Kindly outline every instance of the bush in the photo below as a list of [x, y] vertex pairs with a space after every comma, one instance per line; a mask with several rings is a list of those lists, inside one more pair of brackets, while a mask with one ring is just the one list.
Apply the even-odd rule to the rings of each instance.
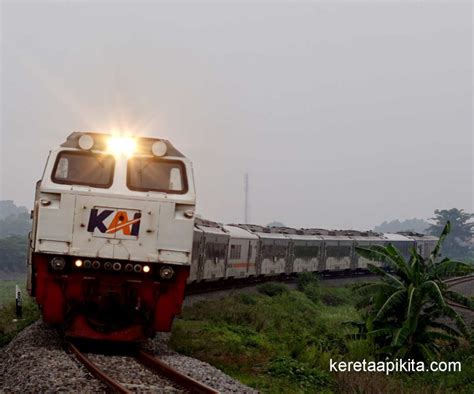
[[271, 361], [271, 362], [267, 371], [272, 377], [286, 378], [296, 383], [300, 386], [316, 389], [318, 387], [327, 385], [329, 381], [329, 378], [326, 373], [308, 367], [308, 366], [297, 361], [292, 358], [284, 357], [280, 357]]
[[[387, 392], [423, 392], [443, 392], [474, 393], [472, 379], [474, 365], [471, 346], [466, 342], [464, 353], [452, 348], [449, 355], [444, 354], [444, 362], [450, 359], [462, 362], [462, 372], [451, 373], [396, 374], [390, 375], [367, 373], [329, 373], [330, 360], [348, 361], [375, 360], [376, 356], [372, 343], [365, 339], [348, 339], [355, 337], [356, 329], [343, 323], [350, 321], [359, 321], [363, 318], [354, 306], [358, 299], [351, 286], [339, 287], [328, 287], [311, 282], [305, 287], [306, 292], [287, 290], [276, 296], [269, 296], [265, 293], [241, 294], [199, 302], [183, 309], [183, 313], [174, 323], [170, 342], [171, 348], [210, 363], [242, 382], [264, 393], [277, 393], [364, 392], [370, 393]], [[332, 299], [344, 300], [343, 305], [329, 306], [321, 302], [317, 304], [310, 299], [311, 292], [322, 297], [329, 294]], [[268, 283], [263, 288], [276, 285]], [[277, 288], [285, 287], [278, 283]]]
[[257, 302], [256, 297], [252, 294], [246, 293], [242, 293], [237, 296], [239, 301], [246, 305], [255, 305]]
[[309, 282], [311, 283], [306, 284], [303, 290], [303, 291], [307, 298], [311, 300], [313, 303], [317, 304], [320, 302], [321, 298], [321, 290], [318, 284], [313, 282]]
[[315, 273], [309, 272], [303, 272], [298, 274], [296, 282], [297, 284], [297, 289], [300, 291], [304, 291], [304, 290], [307, 286], [311, 284], [315, 286], [315, 287], [319, 285], [319, 280]]
[[281, 295], [288, 292], [289, 290], [287, 286], [281, 283], [269, 282], [270, 283], [265, 283], [258, 286], [257, 287], [257, 291], [262, 294], [272, 297], [276, 296]]
[[332, 294], [328, 293], [330, 294], [322, 294], [321, 296], [321, 300], [325, 305], [332, 306], [338, 306], [347, 303], [347, 299], [345, 299], [336, 294]]

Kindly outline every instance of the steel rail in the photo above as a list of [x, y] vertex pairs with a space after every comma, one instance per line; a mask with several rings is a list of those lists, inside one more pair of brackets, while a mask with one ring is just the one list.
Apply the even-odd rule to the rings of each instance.
[[448, 286], [450, 287], [455, 286], [455, 285], [467, 282], [474, 280], [474, 275], [466, 275], [468, 276], [464, 276], [446, 279], [444, 282], [450, 285]]
[[143, 350], [139, 350], [135, 357], [137, 361], [157, 373], [166, 377], [192, 393], [209, 394], [217, 394], [219, 392], [208, 386], [182, 373], [168, 365], [162, 361], [152, 356]]
[[457, 308], [463, 309], [471, 312], [474, 313], [474, 309], [471, 308], [465, 305], [455, 302], [451, 301], [447, 301], [446, 303], [451, 306]]
[[110, 377], [106, 374], [98, 367], [74, 345], [68, 342], [68, 348], [73, 352], [76, 357], [89, 371], [92, 375], [101, 381], [106, 385], [114, 392], [122, 394], [131, 394], [131, 391], [127, 389], [122, 385]]
[[[447, 283], [449, 288], [450, 288], [459, 284], [469, 282], [474, 280], [474, 275], [466, 275], [468, 276], [464, 276], [452, 278], [446, 280], [443, 282]], [[469, 311], [469, 312], [474, 313], [474, 309], [470, 307], [460, 303], [453, 301], [449, 300], [451, 301], [447, 301], [447, 304], [453, 307]]]

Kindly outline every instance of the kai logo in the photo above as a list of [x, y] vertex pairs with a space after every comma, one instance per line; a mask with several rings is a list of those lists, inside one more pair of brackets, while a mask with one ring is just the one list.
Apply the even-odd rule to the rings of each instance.
[[93, 208], [91, 211], [87, 228], [87, 231], [99, 236], [102, 234], [105, 236], [110, 235], [114, 236], [119, 235], [137, 237], [139, 233], [141, 214], [139, 211], [102, 208]]

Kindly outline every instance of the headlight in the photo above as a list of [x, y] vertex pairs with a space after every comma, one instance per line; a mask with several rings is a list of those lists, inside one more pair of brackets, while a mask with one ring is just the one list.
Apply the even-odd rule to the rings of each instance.
[[124, 155], [128, 157], [132, 156], [135, 152], [137, 148], [137, 144], [136, 140], [130, 137], [120, 136], [113, 136], [108, 139], [107, 144], [107, 151], [115, 155]]
[[160, 269], [160, 276], [164, 279], [168, 279], [172, 278], [174, 274], [174, 270], [170, 267], [169, 266], [165, 266]]
[[147, 273], [150, 272], [150, 267], [148, 265], [144, 265], [146, 266], [143, 266], [143, 272]]
[[84, 262], [80, 259], [77, 259], [74, 264], [76, 264], [74, 265], [78, 268], [82, 267], [83, 263]]
[[60, 270], [64, 269], [65, 265], [65, 261], [64, 258], [60, 257], [56, 257], [51, 260], [50, 264], [53, 270]]

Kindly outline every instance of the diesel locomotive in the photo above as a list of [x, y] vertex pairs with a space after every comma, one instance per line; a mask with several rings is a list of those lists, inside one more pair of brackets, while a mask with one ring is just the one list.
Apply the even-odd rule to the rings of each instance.
[[180, 311], [190, 267], [194, 226], [195, 192], [191, 162], [168, 141], [150, 138], [135, 138], [97, 133], [76, 133], [71, 134], [63, 144], [50, 152], [42, 178], [36, 185], [32, 230], [29, 239], [28, 290], [40, 307], [44, 321], [63, 327], [67, 336], [116, 341], [139, 341], [159, 331], [169, 331], [174, 317]]
[[246, 224], [227, 225], [195, 218], [196, 196], [191, 162], [168, 141], [163, 139], [131, 137], [91, 132], [74, 132], [62, 144], [50, 152], [42, 178], [36, 185], [32, 230], [29, 236], [28, 291], [40, 307], [44, 321], [62, 327], [66, 336], [98, 340], [136, 342], [151, 337], [158, 331], [169, 331], [175, 316], [180, 312], [187, 285], [245, 282], [292, 276], [304, 271], [324, 274], [363, 272], [368, 261], [356, 254], [355, 246], [385, 245], [391, 243], [407, 255], [412, 247], [424, 256], [429, 255], [438, 238], [411, 233], [400, 234], [314, 229], [272, 228]]

